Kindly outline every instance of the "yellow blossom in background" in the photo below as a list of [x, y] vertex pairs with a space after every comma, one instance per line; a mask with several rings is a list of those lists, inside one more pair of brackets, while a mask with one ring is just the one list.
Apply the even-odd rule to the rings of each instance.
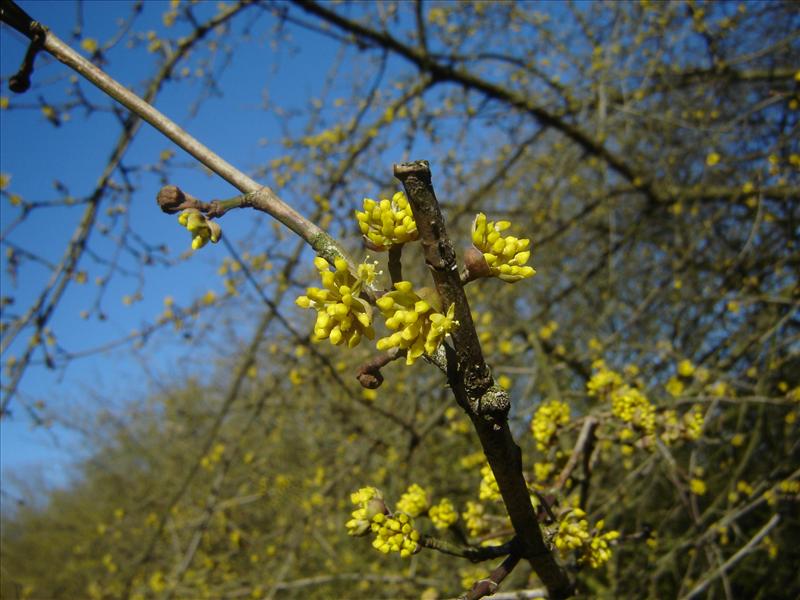
[[690, 440], [697, 440], [701, 437], [704, 424], [704, 414], [701, 406], [694, 406], [691, 410], [684, 414], [683, 418], [684, 432], [685, 437]]
[[394, 284], [395, 291], [389, 292], [377, 300], [377, 304], [385, 318], [387, 327], [394, 332], [392, 335], [379, 339], [376, 346], [380, 351], [395, 347], [406, 350], [406, 363], [410, 365], [424, 353], [431, 354], [440, 346], [446, 334], [453, 330], [457, 323], [454, 319], [454, 305], [450, 306], [446, 314], [442, 314], [431, 304], [438, 301], [438, 297], [431, 297], [424, 299], [414, 291], [410, 282], [402, 281]]
[[391, 200], [383, 199], [378, 202], [368, 198], [363, 199], [363, 212], [355, 211], [355, 215], [360, 229], [370, 248], [379, 251], [384, 251], [395, 245], [400, 245], [418, 239], [418, 231], [407, 199], [404, 192], [396, 192]]
[[545, 451], [552, 443], [559, 427], [567, 425], [570, 419], [570, 415], [569, 406], [564, 402], [557, 400], [551, 400], [543, 403], [537, 410], [531, 422], [531, 428], [537, 447], [541, 451]]
[[457, 521], [458, 515], [452, 502], [448, 498], [443, 498], [439, 503], [430, 507], [428, 514], [435, 528], [440, 530], [447, 529]]
[[482, 451], [479, 451], [465, 456], [460, 459], [459, 463], [462, 468], [467, 469], [472, 469], [478, 466], [478, 465], [482, 465], [485, 460], [485, 456]]
[[623, 378], [616, 372], [607, 368], [603, 361], [596, 361], [594, 365], [595, 372], [587, 383], [587, 392], [590, 397], [602, 397], [608, 395], [616, 388], [623, 384]]
[[98, 43], [96, 39], [92, 38], [84, 38], [81, 42], [81, 46], [86, 52], [90, 54], [94, 54], [98, 49]]
[[668, 381], [665, 387], [667, 392], [671, 395], [675, 397], [680, 396], [683, 392], [685, 388], [684, 384], [676, 377], [671, 377]]
[[553, 335], [558, 328], [558, 323], [551, 320], [546, 324], [539, 329], [539, 336], [541, 339], [546, 341], [551, 339]]
[[707, 490], [707, 486], [703, 480], [697, 478], [693, 478], [690, 482], [690, 490], [693, 495], [701, 496], [705, 494]]
[[536, 270], [526, 264], [530, 256], [530, 240], [526, 238], [517, 238], [513, 236], [502, 237], [501, 233], [509, 228], [511, 224], [507, 221], [487, 221], [485, 214], [479, 212], [472, 227], [472, 240], [475, 247], [482, 253], [492, 275], [504, 281], [512, 283], [534, 275]]
[[412, 484], [397, 502], [396, 506], [398, 510], [407, 514], [411, 517], [416, 517], [427, 511], [429, 503], [428, 496], [425, 490], [417, 484]]
[[714, 166], [720, 162], [721, 156], [716, 152], [712, 152], [707, 156], [706, 160], [706, 164], [709, 166]]
[[498, 485], [493, 472], [489, 465], [484, 465], [481, 470], [482, 479], [480, 484], [479, 493], [479, 499], [483, 501], [484, 500], [496, 501], [502, 500]]
[[778, 484], [778, 488], [781, 493], [789, 495], [795, 495], [800, 494], [800, 481], [796, 480], [791, 480], [787, 479], [782, 481]]
[[159, 571], [154, 572], [149, 579], [149, 585], [153, 592], [159, 594], [166, 590], [167, 585], [163, 573]]
[[545, 483], [550, 477], [552, 473], [555, 469], [555, 464], [548, 462], [534, 462], [534, 476], [537, 482]]
[[472, 588], [475, 583], [483, 579], [485, 579], [489, 576], [489, 572], [486, 568], [479, 565], [472, 565], [458, 569], [458, 573], [462, 588], [467, 590]]
[[624, 385], [614, 390], [611, 394], [612, 410], [613, 415], [623, 421], [641, 429], [647, 434], [652, 434], [655, 427], [655, 410], [653, 406], [640, 390], [626, 385]]
[[468, 500], [466, 509], [461, 515], [467, 527], [469, 535], [473, 537], [477, 537], [487, 532], [489, 525], [488, 521], [484, 515], [485, 509], [482, 504]]
[[367, 301], [359, 297], [364, 285], [371, 284], [375, 276], [374, 265], [362, 264], [358, 270], [358, 277], [354, 277], [349, 271], [346, 261], [340, 258], [335, 260], [334, 271], [330, 270], [331, 266], [324, 258], [316, 257], [314, 263], [318, 270], [323, 288], [308, 287], [305, 295], [299, 296], [295, 302], [299, 307], [317, 309], [317, 317], [312, 338], [315, 342], [327, 339], [334, 345], [345, 344], [350, 348], [356, 347], [364, 336], [370, 339], [374, 339], [374, 330], [372, 324], [372, 308]]
[[0, 96], [0, 110], [4, 110], [8, 108], [9, 106], [10, 101], [8, 97], [6, 96]]
[[678, 363], [677, 370], [678, 374], [683, 377], [691, 377], [695, 371], [695, 367], [691, 361], [686, 358]]
[[10, 174], [6, 173], [0, 173], [0, 191], [5, 190], [8, 186], [10, 182], [12, 177]]
[[608, 543], [619, 537], [619, 532], [611, 531], [601, 534], [604, 524], [602, 520], [595, 525], [594, 530], [590, 531], [585, 512], [576, 508], [565, 515], [561, 520], [554, 539], [555, 546], [564, 556], [573, 551], [577, 552], [579, 556], [578, 560], [579, 564], [587, 564], [592, 568], [598, 568], [607, 562], [611, 556], [611, 550]]

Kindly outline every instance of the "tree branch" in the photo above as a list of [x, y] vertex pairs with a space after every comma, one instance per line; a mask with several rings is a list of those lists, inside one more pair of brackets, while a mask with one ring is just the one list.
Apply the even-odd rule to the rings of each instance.
[[395, 176], [402, 182], [416, 221], [426, 261], [445, 307], [455, 305], [455, 316], [459, 324], [451, 334], [456, 355], [447, 361], [448, 381], [457, 401], [471, 418], [497, 482], [512, 523], [521, 545], [521, 556], [528, 560], [548, 590], [551, 598], [566, 598], [572, 594], [572, 585], [564, 569], [560, 567], [544, 542], [523, 474], [521, 452], [510, 431], [507, 419], [510, 403], [508, 394], [494, 382], [490, 370], [483, 357], [479, 340], [471, 316], [469, 305], [460, 278], [453, 244], [447, 235], [444, 220], [432, 187], [430, 170], [427, 160], [394, 165]]

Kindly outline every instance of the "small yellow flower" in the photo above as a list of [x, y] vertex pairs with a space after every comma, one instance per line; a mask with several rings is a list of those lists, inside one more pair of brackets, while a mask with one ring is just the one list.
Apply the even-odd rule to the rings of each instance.
[[551, 339], [553, 335], [558, 328], [558, 323], [551, 320], [546, 325], [542, 326], [539, 330], [539, 336], [541, 339], [546, 341]]
[[429, 516], [435, 528], [441, 530], [448, 528], [457, 521], [458, 517], [453, 504], [449, 499], [444, 498], [437, 504], [429, 508]]
[[372, 324], [372, 308], [367, 301], [359, 297], [364, 285], [369, 285], [375, 277], [374, 265], [362, 264], [358, 271], [358, 277], [354, 277], [349, 271], [346, 261], [340, 257], [334, 261], [334, 271], [329, 270], [331, 266], [324, 258], [318, 257], [313, 261], [319, 272], [323, 288], [307, 287], [306, 294], [296, 299], [296, 304], [303, 308], [313, 308], [318, 311], [312, 339], [316, 341], [327, 339], [335, 346], [344, 343], [350, 348], [356, 347], [364, 335], [373, 340], [374, 332]]
[[185, 227], [192, 234], [192, 248], [196, 250], [205, 246], [208, 242], [217, 243], [221, 238], [222, 233], [219, 225], [215, 222], [210, 220], [197, 209], [190, 208], [183, 211], [178, 218], [179, 224]]
[[412, 484], [405, 493], [401, 496], [396, 505], [397, 509], [407, 514], [412, 517], [416, 517], [427, 511], [429, 502], [427, 493], [422, 487], [417, 484]]
[[453, 330], [457, 324], [454, 318], [454, 304], [450, 306], [446, 314], [441, 314], [433, 304], [438, 304], [438, 297], [430, 293], [425, 300], [414, 291], [410, 282], [402, 281], [394, 284], [395, 290], [386, 294], [377, 300], [377, 304], [386, 319], [386, 326], [396, 333], [378, 340], [377, 347], [380, 351], [395, 347], [407, 350], [406, 363], [410, 365], [424, 353], [431, 354], [439, 347], [445, 336]]
[[481, 470], [482, 479], [480, 484], [479, 495], [479, 500], [502, 500], [498, 485], [493, 472], [489, 465], [485, 465]]
[[683, 359], [685, 360], [680, 361], [677, 367], [677, 371], [680, 376], [685, 377], [690, 377], [694, 374], [695, 370], [694, 364], [688, 359]]
[[720, 162], [721, 156], [716, 152], [712, 152], [707, 156], [706, 160], [706, 164], [709, 166], [714, 166]]
[[550, 477], [552, 473], [555, 469], [555, 465], [553, 463], [547, 462], [542, 463], [537, 461], [534, 465], [534, 473], [535, 479], [539, 482], [543, 483], [547, 481]]
[[647, 434], [652, 434], [655, 428], [655, 410], [653, 406], [645, 396], [638, 389], [624, 385], [614, 390], [611, 394], [612, 410], [613, 415], [623, 421], [641, 429]]
[[574, 509], [566, 514], [559, 523], [559, 527], [554, 538], [555, 546], [563, 556], [572, 551], [577, 551], [579, 556], [578, 560], [579, 564], [587, 564], [592, 568], [598, 568], [607, 562], [611, 556], [611, 550], [608, 543], [620, 537], [618, 531], [609, 531], [603, 534], [600, 533], [604, 526], [604, 522], [599, 520], [591, 532], [585, 512], [579, 509]]
[[690, 482], [690, 490], [692, 494], [699, 496], [703, 496], [707, 491], [707, 487], [704, 481], [700, 479], [694, 478]]
[[694, 406], [691, 410], [684, 414], [683, 418], [684, 432], [684, 436], [689, 440], [696, 440], [701, 437], [704, 424], [704, 415], [701, 406]]
[[98, 49], [98, 43], [96, 39], [92, 38], [84, 38], [81, 42], [81, 46], [86, 52], [90, 54], [94, 54]]
[[360, 488], [358, 491], [351, 494], [351, 502], [358, 507], [352, 512], [351, 519], [345, 524], [348, 530], [348, 534], [352, 536], [361, 536], [366, 534], [369, 530], [373, 521], [376, 517], [381, 518], [384, 516], [386, 509], [381, 492], [375, 488], [371, 487]]
[[485, 510], [483, 505], [479, 503], [471, 501], [467, 501], [467, 508], [461, 515], [466, 525], [470, 536], [477, 537], [486, 533], [489, 529], [489, 522], [484, 514]]
[[587, 392], [589, 396], [602, 398], [613, 392], [614, 389], [623, 385], [623, 378], [616, 372], [607, 368], [603, 361], [596, 361], [595, 365], [596, 371], [587, 383]]
[[537, 447], [540, 451], [544, 451], [555, 441], [555, 437], [559, 427], [567, 425], [570, 419], [570, 413], [569, 406], [564, 402], [557, 400], [551, 400], [543, 403], [537, 410], [531, 422], [531, 428]]
[[510, 377], [506, 375], [500, 375], [497, 379], [497, 383], [504, 389], [508, 390], [512, 387], [513, 383]]
[[666, 389], [669, 394], [675, 397], [680, 396], [683, 392], [685, 388], [684, 384], [676, 377], [671, 377], [668, 381], [666, 385]]
[[403, 192], [398, 192], [393, 195], [392, 200], [383, 199], [378, 202], [368, 198], [363, 199], [363, 212], [355, 211], [355, 215], [360, 229], [369, 247], [376, 251], [384, 251], [395, 245], [400, 245], [418, 239], [418, 232], [408, 200]]
[[530, 256], [530, 240], [526, 238], [517, 238], [513, 236], [502, 237], [502, 232], [508, 229], [511, 225], [509, 221], [488, 222], [484, 213], [478, 213], [472, 227], [472, 240], [475, 247], [482, 253], [491, 274], [507, 282], [512, 283], [534, 275], [536, 270], [526, 264]]
[[384, 554], [391, 552], [398, 552], [402, 558], [409, 557], [420, 550], [418, 542], [420, 538], [419, 532], [415, 529], [411, 517], [403, 512], [398, 512], [388, 517], [382, 514], [376, 515], [371, 525], [372, 531], [377, 534], [372, 546]]

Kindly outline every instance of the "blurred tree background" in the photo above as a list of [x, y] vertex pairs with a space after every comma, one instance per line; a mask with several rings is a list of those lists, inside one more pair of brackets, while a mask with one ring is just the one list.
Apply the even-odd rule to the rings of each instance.
[[[365, 196], [388, 198], [401, 187], [392, 177], [392, 162], [429, 159], [451, 237], [466, 248], [476, 212], [511, 222], [515, 235], [531, 238], [536, 277], [511, 285], [489, 278], [466, 287], [487, 361], [512, 398], [511, 420], [531, 490], [557, 498], [555, 518], [580, 505], [590, 522], [618, 532], [609, 560], [595, 569], [562, 555], [584, 596], [614, 598], [791, 598], [798, 592], [800, 469], [800, 287], [800, 12], [795, 2], [641, 2], [385, 2], [364, 4], [296, 2], [174, 3], [157, 5], [163, 20], [157, 30], [139, 30], [140, 4], [98, 39], [75, 30], [73, 42], [97, 63], [112, 71], [115, 48], [148, 57], [154, 68], [134, 88], [151, 102], [165, 86], [195, 97], [186, 114], [232, 95], [216, 81], [250, 45], [293, 68], [310, 39], [323, 38], [338, 51], [316, 59], [331, 65], [320, 95], [282, 105], [269, 90], [293, 85], [245, 64], [265, 92], [250, 102], [282, 123], [282, 137], [266, 144], [270, 159], [241, 165], [362, 257], [364, 251], [353, 214]], [[33, 267], [47, 272], [29, 307], [12, 303], [13, 286], [3, 289], [3, 413], [18, 405], [41, 422], [81, 430], [86, 452], [68, 486], [46, 491], [21, 484], [17, 507], [2, 510], [2, 598], [447, 598], [459, 595], [494, 566], [426, 549], [410, 558], [379, 554], [367, 540], [347, 537], [351, 492], [368, 485], [379, 487], [390, 506], [415, 482], [426, 490], [430, 506], [447, 497], [461, 517], [446, 531], [419, 517], [419, 531], [464, 545], [499, 544], [513, 535], [501, 503], [481, 491], [483, 456], [469, 422], [453, 401], [440, 372], [423, 361], [385, 366], [383, 385], [374, 391], [360, 387], [354, 373], [375, 350], [369, 343], [351, 351], [309, 341], [312, 317], [292, 302], [318, 281], [305, 245], [260, 216], [240, 215], [226, 252], [169, 255], [164, 244], [185, 233], [152, 202], [159, 184], [183, 185], [197, 168], [171, 149], [141, 160], [126, 154], [140, 132], [138, 120], [119, 113], [117, 151], [92, 174], [96, 185], [76, 200], [63, 188], [48, 202], [19, 196], [9, 175], [2, 179], [5, 282]], [[23, 393], [32, 369], [92, 359], [63, 347], [51, 325], [67, 287], [97, 280], [97, 299], [82, 317], [101, 322], [104, 292], [117, 277], [146, 281], [153, 268], [167, 269], [174, 287], [184, 286], [187, 264], [213, 256], [209, 275], [225, 292], [207, 291], [182, 304], [169, 296], [134, 333], [119, 339], [109, 330], [108, 348], [125, 344], [157, 385], [147, 398], [80, 411], [50, 410]], [[71, 112], [93, 119], [119, 109], [89, 102], [78, 79], [36, 80], [29, 96], [2, 97], [4, 123], [27, 109], [53, 125]], [[74, 231], [64, 232], [60, 258], [49, 262], [16, 231], [29, 219], [73, 203], [83, 213]], [[503, 583], [502, 591], [542, 588], [529, 566], [521, 563]], [[430, 285], [419, 249], [407, 248], [404, 275], [419, 285]], [[133, 210], [169, 227], [155, 233], [130, 222]], [[158, 351], [166, 339], [181, 346], [166, 357]]]

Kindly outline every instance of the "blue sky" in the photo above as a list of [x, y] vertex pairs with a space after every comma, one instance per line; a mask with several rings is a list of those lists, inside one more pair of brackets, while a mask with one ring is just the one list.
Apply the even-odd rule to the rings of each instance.
[[[281, 122], [259, 107], [265, 90], [282, 105], [304, 105], [319, 91], [336, 46], [318, 35], [297, 39], [304, 51], [275, 70], [263, 25], [259, 42], [240, 45], [235, 60], [219, 81], [225, 97], [208, 99], [194, 118], [188, 115], [188, 107], [201, 90], [199, 85], [167, 84], [155, 105], [228, 161], [245, 170], [280, 154]], [[11, 109], [0, 112], [0, 171], [12, 176], [7, 192], [18, 194], [28, 201], [53, 201], [59, 197], [53, 181], [61, 181], [77, 199], [89, 195], [119, 135], [120, 125], [111, 114], [96, 114], [87, 119], [77, 110], [59, 127], [54, 127], [41, 116], [39, 101], [56, 103], [64, 94], [70, 72], [60, 64], [43, 56], [37, 60], [33, 89], [20, 97], [4, 89], [1, 94], [9, 98]], [[142, 301], [126, 307], [121, 298], [137, 291], [137, 279], [118, 275], [110, 283], [102, 306], [109, 319], [80, 319], [80, 312], [90, 309], [97, 289], [92, 281], [104, 270], [85, 257], [78, 266], [90, 275], [87, 285], [72, 284], [50, 323], [59, 344], [73, 352], [102, 345], [154, 320], [163, 307], [163, 297], [170, 295], [183, 306], [209, 289], [222, 293], [221, 281], [213, 273], [227, 253], [221, 245], [209, 246], [173, 268], [148, 268]], [[64, 370], [51, 371], [38, 364], [31, 366], [20, 387], [21, 402], [44, 401], [47, 411], [65, 415], [76, 421], [104, 403], [117, 408], [130, 401], [140, 401], [153, 389], [127, 348], [72, 361]], [[50, 485], [64, 484], [69, 460], [80, 453], [80, 438], [62, 427], [36, 428], [15, 400], [11, 417], [0, 422], [0, 457], [5, 489], [9, 489], [11, 472], [40, 471]], [[82, 205], [36, 211], [7, 237], [5, 242], [34, 250], [44, 258], [57, 263], [83, 211]], [[133, 228], [152, 244], [168, 244], [172, 258], [189, 248], [189, 237], [174, 220], [156, 210], [154, 199], [160, 185], [156, 176], [134, 173], [137, 190], [128, 212]], [[141, 81], [153, 71], [153, 57], [142, 48], [130, 51], [122, 43], [108, 54], [108, 73], [141, 94]], [[13, 311], [24, 311], [39, 292], [50, 273], [30, 261], [23, 264], [16, 283], [9, 278], [3, 247], [2, 295], [14, 297]], [[85, 2], [83, 36], [105, 41], [115, 33], [115, 20], [129, 15], [129, 2]], [[80, 43], [71, 36], [77, 13], [73, 2], [19, 2], [22, 7], [75, 47]], [[193, 160], [146, 125], [127, 154], [126, 164], [155, 163], [163, 150], [173, 149], [180, 164]], [[182, 186], [207, 198], [232, 196], [236, 191], [219, 178], [208, 178], [194, 169], [177, 170]], [[16, 71], [27, 46], [22, 36], [4, 26], [0, 32], [0, 72], [5, 80]], [[133, 31], [164, 30], [160, 17], [170, 6], [165, 2], [146, 2]], [[144, 348], [155, 367], [167, 365], [186, 348], [163, 341]], [[222, 226], [231, 240], [240, 236], [248, 224], [247, 215], [229, 215]], [[0, 208], [0, 228], [4, 230], [20, 212], [3, 197]], [[93, 233], [90, 244], [100, 253], [112, 254], [114, 245]], [[2, 359], [21, 353], [31, 332], [23, 333]], [[104, 106], [110, 104], [87, 84], [82, 87], [90, 100]], [[209, 3], [199, 10], [212, 15], [217, 4]]]

